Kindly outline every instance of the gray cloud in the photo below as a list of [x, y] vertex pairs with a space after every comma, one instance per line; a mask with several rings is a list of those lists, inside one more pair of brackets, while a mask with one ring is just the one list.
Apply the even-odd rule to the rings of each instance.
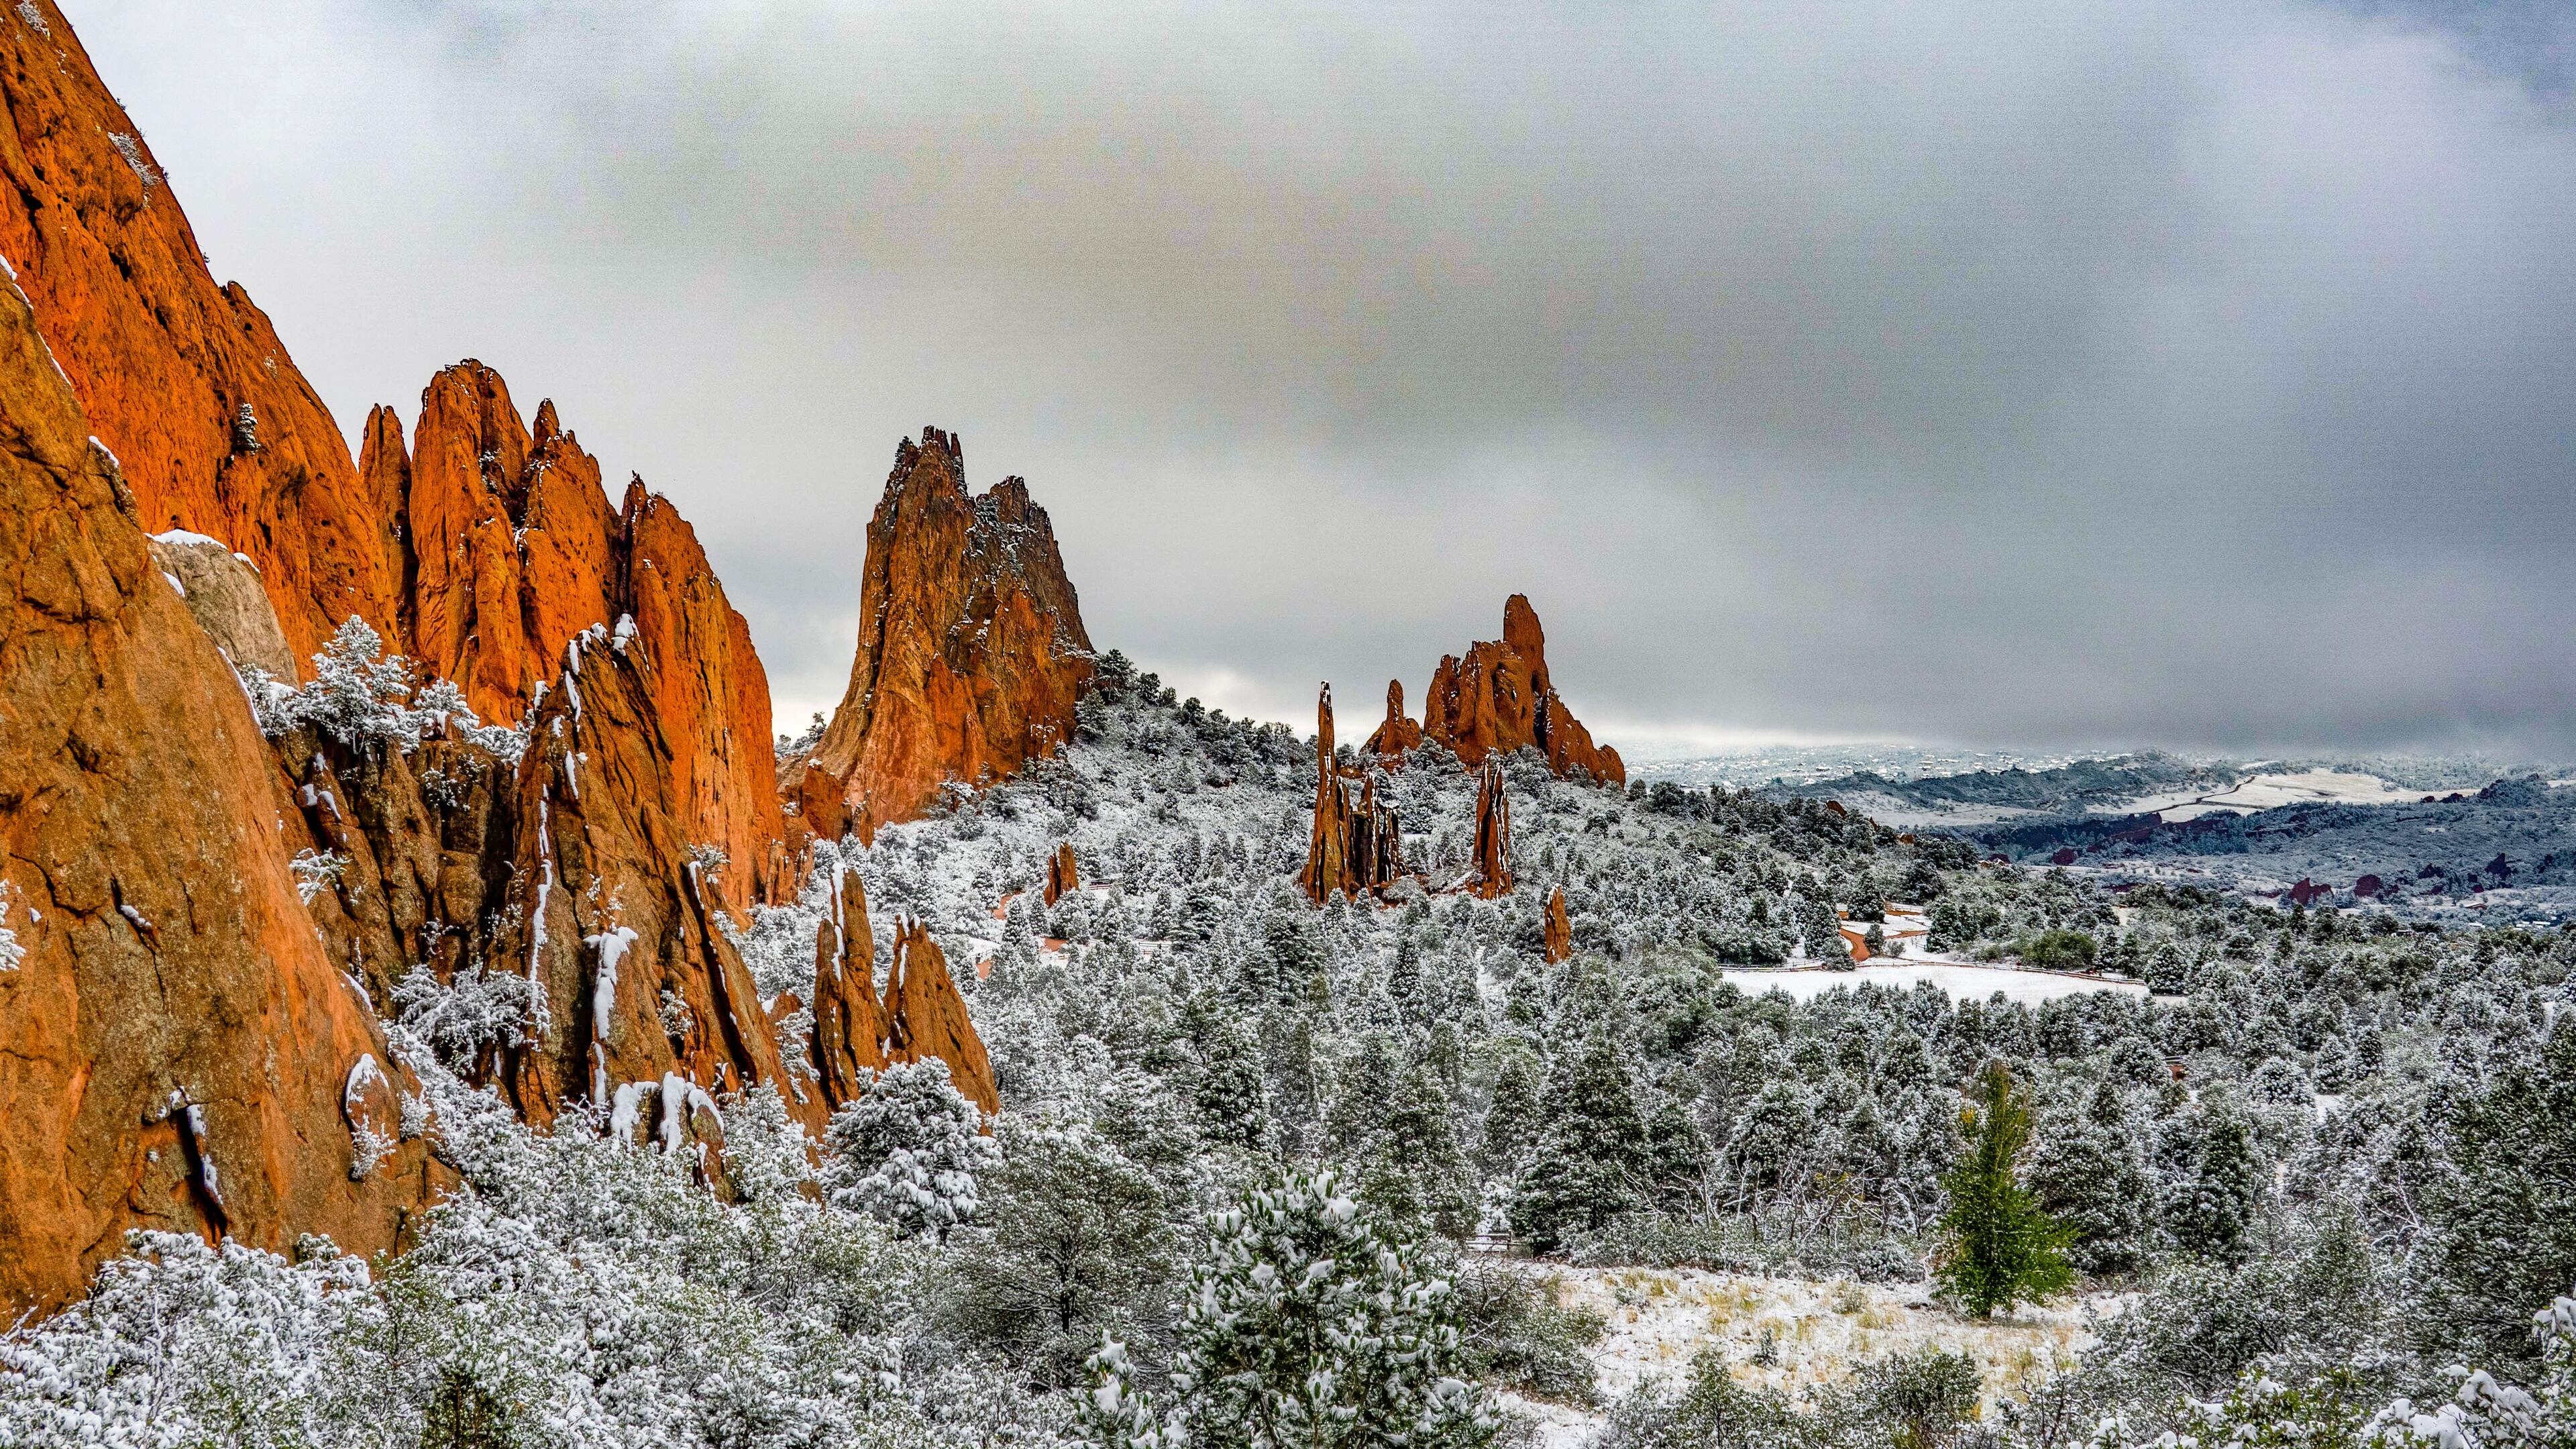
[[1296, 719], [1322, 676], [1360, 698], [1498, 626], [1502, 595], [1527, 590], [1549, 623], [1558, 683], [1610, 737], [1648, 746], [1733, 733], [2241, 747], [2503, 741], [2556, 750], [2576, 738], [2569, 526], [2576, 523], [2576, 131], [2563, 98], [2566, 31], [2545, 7], [2073, 4], [1198, 7], [281, 4], [250, 12], [138, 0], [82, 12], [83, 36], [171, 169], [219, 271], [252, 287], [345, 424], [467, 354], [558, 405], [609, 469], [639, 469], [694, 519], [763, 646], [786, 723], [835, 699], [849, 660], [861, 535], [897, 435], [930, 421], [960, 430], [979, 481], [1022, 472], [1054, 514], [1094, 634], [1229, 707]]

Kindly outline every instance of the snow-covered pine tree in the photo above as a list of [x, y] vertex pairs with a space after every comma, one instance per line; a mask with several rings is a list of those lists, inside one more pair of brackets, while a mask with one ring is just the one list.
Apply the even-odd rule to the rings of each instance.
[[1096, 1376], [1078, 1425], [1094, 1443], [1140, 1449], [1183, 1441], [1202, 1449], [1381, 1449], [1474, 1449], [1491, 1441], [1498, 1423], [1483, 1394], [1463, 1373], [1455, 1291], [1416, 1248], [1389, 1241], [1328, 1169], [1291, 1175], [1210, 1219], [1208, 1245], [1188, 1287], [1166, 1404], [1159, 1411], [1129, 1386], [1121, 1355], [1106, 1348], [1093, 1360]]
[[1613, 1219], [1647, 1205], [1648, 1138], [1624, 1056], [1607, 1030], [1595, 1030], [1569, 1061], [1561, 1063], [1544, 1098], [1545, 1113], [1539, 1148], [1524, 1172], [1511, 1209], [1514, 1225], [1541, 1252], [1553, 1251], [1570, 1231], [1599, 1229]]
[[955, 1090], [945, 1062], [933, 1058], [896, 1065], [872, 1076], [863, 1094], [836, 1113], [827, 1128], [821, 1186], [832, 1207], [874, 1215], [905, 1235], [938, 1234], [974, 1218], [980, 1199], [979, 1176], [998, 1162], [999, 1148], [983, 1133], [980, 1109]]

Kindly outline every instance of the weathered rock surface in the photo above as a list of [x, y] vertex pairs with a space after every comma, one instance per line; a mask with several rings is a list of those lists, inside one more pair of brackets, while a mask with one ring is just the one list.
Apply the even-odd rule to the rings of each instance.
[[1420, 726], [1405, 714], [1403, 685], [1400, 680], [1389, 680], [1387, 694], [1387, 712], [1384, 720], [1365, 742], [1364, 749], [1382, 760], [1392, 762], [1408, 751], [1419, 747], [1423, 740], [1423, 732]]
[[678, 814], [693, 845], [713, 848], [727, 859], [736, 906], [788, 899], [800, 872], [789, 854], [777, 790], [767, 679], [741, 616], [732, 609], [692, 529], [667, 501], [630, 478], [620, 507], [609, 506], [598, 464], [561, 425], [551, 400], [540, 405], [533, 433], [523, 425], [501, 377], [470, 359], [439, 372], [425, 390], [409, 450], [390, 408], [372, 411], [363, 438], [360, 471], [375, 492], [399, 498], [412, 579], [405, 606], [414, 655], [432, 675], [455, 681], [477, 713], [489, 722], [513, 724], [532, 707], [575, 637], [594, 627], [615, 627], [657, 663], [649, 678]]
[[1534, 747], [1560, 778], [1581, 775], [1606, 784], [1625, 785], [1624, 765], [1614, 748], [1597, 745], [1558, 695], [1549, 677], [1541, 624], [1525, 596], [1515, 594], [1506, 602], [1503, 639], [1474, 643], [1465, 656], [1443, 657], [1424, 701], [1423, 735], [1446, 746], [1471, 767], [1493, 754]]
[[1543, 958], [1548, 963], [1561, 963], [1571, 958], [1573, 948], [1571, 926], [1562, 888], [1551, 889], [1543, 925]]
[[1471, 894], [1490, 899], [1512, 892], [1514, 880], [1510, 864], [1509, 811], [1504, 779], [1497, 756], [1489, 756], [1479, 770], [1479, 793], [1475, 809], [1470, 871], [1462, 883]]
[[153, 563], [181, 594], [188, 610], [235, 668], [250, 666], [263, 670], [274, 679], [291, 682], [299, 676], [299, 663], [286, 641], [272, 605], [252, 564], [216, 539], [175, 529], [149, 540]]
[[836, 1109], [863, 1094], [865, 1073], [886, 1066], [884, 1017], [874, 989], [874, 950], [862, 883], [855, 872], [844, 869], [835, 858], [830, 907], [818, 933], [812, 1050], [816, 1079], [828, 1111]]
[[861, 630], [850, 682], [798, 791], [799, 814], [818, 833], [843, 824], [870, 838], [876, 826], [917, 816], [952, 781], [971, 785], [1012, 775], [1034, 760], [1050, 757], [1073, 733], [1075, 704], [1093, 677], [1092, 650], [1048, 519], [1019, 478], [1007, 478], [983, 495], [969, 495], [957, 440], [926, 427], [919, 442], [904, 441], [869, 529], [861, 592]]
[[1401, 852], [1401, 826], [1395, 809], [1378, 803], [1374, 775], [1363, 780], [1360, 800], [1353, 804], [1342, 781], [1336, 757], [1335, 731], [1330, 686], [1319, 690], [1317, 746], [1317, 790], [1308, 860], [1299, 881], [1308, 897], [1320, 905], [1337, 891], [1353, 899], [1380, 892], [1406, 873]]
[[922, 922], [906, 920], [899, 923], [884, 1005], [888, 1036], [885, 1055], [891, 1061], [942, 1060], [948, 1066], [955, 1088], [989, 1114], [999, 1111], [998, 1095], [992, 1068], [941, 951]]
[[[0, 964], [0, 1303], [51, 1306], [83, 1291], [89, 1271], [136, 1226], [220, 1234], [282, 1250], [301, 1232], [325, 1232], [360, 1252], [394, 1247], [405, 1214], [427, 1198], [423, 1151], [413, 1143], [353, 1182], [354, 1145], [342, 1102], [361, 1063], [390, 1058], [363, 994], [327, 960], [292, 881], [270, 755], [229, 667], [155, 566], [142, 527], [118, 505], [123, 486], [65, 378], [49, 363], [32, 307], [15, 287], [0, 287], [0, 898], [16, 947]], [[0, 64], [50, 66], [17, 19], [0, 17]]]
[[1051, 909], [1063, 896], [1080, 888], [1080, 878], [1077, 862], [1071, 842], [1060, 842], [1056, 852], [1050, 857], [1047, 876], [1042, 891], [1042, 902]]
[[572, 1098], [611, 1101], [620, 1085], [676, 1076], [718, 1096], [765, 1083], [778, 1085], [792, 1113], [819, 1127], [820, 1107], [794, 1088], [750, 973], [717, 923], [725, 910], [722, 877], [697, 853], [676, 763], [663, 745], [664, 661], [638, 642], [596, 627], [571, 641], [563, 673], [537, 707], [529, 752], [515, 781], [508, 924], [493, 937], [486, 963], [529, 972], [543, 984], [550, 1011], [536, 1042], [508, 1054], [501, 1080], [526, 1116], [543, 1123]]
[[397, 512], [360, 483], [337, 425], [241, 286], [215, 284], [192, 230], [137, 128], [109, 93], [53, 0], [32, 0], [0, 20], [0, 99], [10, 122], [0, 132], [0, 245], [36, 313], [40, 330], [86, 410], [88, 425], [120, 460], [144, 532], [190, 529], [222, 540], [254, 560], [299, 665], [352, 613], [397, 639], [404, 575]]

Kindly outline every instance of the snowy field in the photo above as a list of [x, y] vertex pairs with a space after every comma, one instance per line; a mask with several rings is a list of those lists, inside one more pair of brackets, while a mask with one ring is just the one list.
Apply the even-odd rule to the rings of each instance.
[[[1979, 1366], [1988, 1408], [2001, 1396], [2019, 1395], [2068, 1366], [2095, 1337], [2094, 1324], [2125, 1307], [2129, 1295], [2101, 1294], [1979, 1322], [1933, 1306], [1924, 1287], [1737, 1275], [1694, 1270], [1535, 1268], [1531, 1271], [1554, 1279], [1561, 1301], [1603, 1313], [1609, 1325], [1592, 1352], [1603, 1402], [1613, 1401], [1652, 1377], [1678, 1383], [1703, 1347], [1721, 1351], [1738, 1383], [1784, 1390], [1794, 1398], [1845, 1379], [1866, 1362], [1934, 1347], [1968, 1354]], [[1544, 1449], [1575, 1449], [1602, 1424], [1601, 1413], [1505, 1395], [1510, 1406], [1537, 1419]], [[1767, 1336], [1773, 1345], [1768, 1365], [1754, 1363]]]
[[2083, 992], [2108, 991], [2145, 995], [2144, 985], [2053, 973], [1946, 962], [1879, 960], [1846, 972], [1816, 968], [1732, 969], [1722, 972], [1724, 978], [1745, 992], [1757, 995], [1776, 988], [1803, 1002], [1834, 988], [1871, 984], [1906, 990], [1926, 981], [1958, 1000], [1985, 1000], [1998, 991], [2009, 1000], [2033, 1005]]
[[2406, 803], [2420, 798], [2420, 794], [2373, 775], [2355, 772], [2320, 769], [2289, 773], [2257, 773], [2225, 791], [2150, 796], [2120, 805], [2097, 806], [2097, 813], [2143, 814], [2152, 811], [2168, 822], [2178, 822], [2219, 810], [2244, 812], [2303, 804], [2342, 804], [2375, 805]]

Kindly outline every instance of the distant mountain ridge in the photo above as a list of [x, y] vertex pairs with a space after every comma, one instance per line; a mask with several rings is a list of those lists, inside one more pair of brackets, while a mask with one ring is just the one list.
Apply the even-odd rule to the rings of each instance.
[[2055, 810], [2124, 803], [2138, 797], [2190, 787], [2223, 788], [2237, 778], [2229, 767], [2194, 763], [2163, 751], [2148, 750], [2099, 759], [2085, 759], [2036, 771], [2016, 767], [1898, 780], [1874, 771], [1863, 770], [1815, 782], [1776, 786], [1764, 792], [1775, 797], [1841, 798], [1847, 796], [1877, 796], [1927, 810], [1979, 807]]

